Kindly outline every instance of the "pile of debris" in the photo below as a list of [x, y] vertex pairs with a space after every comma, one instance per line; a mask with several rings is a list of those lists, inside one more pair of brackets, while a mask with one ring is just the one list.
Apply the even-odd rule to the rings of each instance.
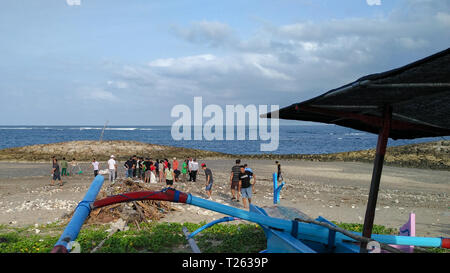
[[[165, 214], [171, 211], [179, 210], [166, 201], [142, 200], [144, 201], [137, 201], [115, 204], [92, 210], [85, 223], [88, 224], [100, 224], [114, 222], [122, 218], [127, 223], [137, 223], [146, 222], [150, 220], [158, 220], [164, 217]], [[161, 190], [161, 185], [145, 183], [138, 181], [134, 181], [129, 178], [127, 179], [117, 179], [114, 184], [109, 183], [105, 183], [98, 195], [97, 200], [110, 196], [124, 193], [142, 191], [157, 191]]]

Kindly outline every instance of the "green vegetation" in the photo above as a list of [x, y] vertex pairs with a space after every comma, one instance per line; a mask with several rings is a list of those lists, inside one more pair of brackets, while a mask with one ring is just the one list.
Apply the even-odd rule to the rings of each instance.
[[[82, 253], [89, 253], [104, 240], [103, 245], [98, 249], [98, 253], [134, 253], [139, 252], [152, 253], [170, 253], [191, 252], [182, 230], [184, 225], [191, 233], [206, 223], [183, 223], [166, 223], [150, 222], [142, 223], [138, 226], [130, 224], [129, 230], [116, 232], [107, 239], [109, 225], [96, 225], [84, 226], [76, 240], [80, 244]], [[219, 224], [205, 230], [198, 234], [195, 239], [202, 252], [207, 253], [256, 253], [266, 248], [266, 242], [264, 232], [258, 225], [250, 223], [246, 224]], [[4, 225], [0, 225], [0, 253], [49, 253], [65, 227], [60, 224], [54, 223], [48, 225], [14, 228]], [[334, 223], [350, 231], [362, 232], [362, 224], [342, 223]], [[397, 234], [397, 230], [378, 225], [374, 225], [374, 233], [383, 234]], [[450, 253], [447, 249], [421, 248], [415, 252]], [[35, 233], [36, 228], [40, 230], [39, 234]]]
[[[399, 231], [397, 229], [389, 228], [379, 225], [374, 224], [373, 228], [372, 233], [378, 234], [397, 235]], [[349, 231], [358, 232], [362, 232], [363, 228], [363, 224], [346, 223], [342, 223], [332, 222], [335, 224], [340, 227]]]
[[[191, 233], [206, 223], [195, 224], [191, 223], [180, 224], [176, 223], [152, 223], [142, 223], [138, 226], [129, 224], [130, 230], [116, 232], [104, 242], [98, 253], [124, 253], [143, 252], [166, 253], [191, 252], [182, 230], [185, 225]], [[261, 228], [255, 224], [224, 224], [214, 226], [197, 235], [195, 239], [200, 249], [205, 253], [253, 253], [258, 252], [266, 248], [265, 236]], [[54, 225], [40, 226], [41, 235], [35, 235], [35, 227], [19, 228], [12, 229], [4, 226], [0, 227], [0, 253], [48, 253], [56, 242], [65, 227]], [[83, 227], [76, 241], [80, 244], [82, 253], [89, 253], [108, 236], [108, 226], [91, 225]]]

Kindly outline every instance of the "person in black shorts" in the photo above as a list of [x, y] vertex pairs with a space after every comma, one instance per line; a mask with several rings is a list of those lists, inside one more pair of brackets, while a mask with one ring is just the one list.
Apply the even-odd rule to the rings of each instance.
[[173, 187], [174, 173], [170, 163], [168, 163], [167, 166], [164, 171], [164, 177], [166, 181], [166, 185], [169, 187]]
[[206, 181], [206, 185], [205, 190], [207, 194], [209, 199], [211, 200], [212, 199], [211, 194], [212, 194], [213, 176], [212, 171], [208, 168], [207, 168], [205, 163], [202, 163], [201, 166], [205, 173]]
[[231, 200], [236, 200], [238, 203], [240, 198], [239, 193], [239, 184], [240, 164], [240, 159], [238, 159], [234, 162], [236, 162], [236, 165], [232, 167], [230, 178], [230, 182], [231, 192], [232, 197]]
[[277, 161], [275, 161], [275, 162], [277, 166], [277, 179], [278, 181], [282, 181], [283, 179], [281, 172], [281, 164]]
[[247, 201], [248, 200], [249, 205], [251, 204], [252, 192], [252, 185], [250, 181], [253, 175], [252, 171], [246, 170], [244, 166], [240, 166], [239, 185], [239, 191], [241, 195], [243, 200], [243, 204], [244, 208], [248, 208], [246, 200]]
[[53, 161], [52, 172], [53, 178], [51, 182], [51, 185], [54, 185], [56, 180], [59, 180], [59, 183], [61, 187], [63, 184], [62, 179], [61, 181], [60, 170], [59, 165], [56, 158], [53, 157]]

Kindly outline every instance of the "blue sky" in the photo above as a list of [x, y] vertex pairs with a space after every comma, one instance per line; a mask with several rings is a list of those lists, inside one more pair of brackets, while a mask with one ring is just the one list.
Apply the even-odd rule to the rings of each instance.
[[80, 5], [68, 5], [76, 0], [28, 1], [4, 0], [0, 12], [0, 125], [99, 125], [108, 120], [110, 125], [170, 125], [175, 119], [170, 117], [170, 111], [175, 104], [193, 105], [193, 96], [203, 96], [203, 104], [244, 104], [277, 104], [281, 107], [316, 96], [367, 74], [379, 72], [400, 66], [450, 47], [450, 2], [443, 1], [412, 0], [408, 1], [392, 0], [315, 1], [311, 0], [245, 1], [122, 1], [80, 0]]

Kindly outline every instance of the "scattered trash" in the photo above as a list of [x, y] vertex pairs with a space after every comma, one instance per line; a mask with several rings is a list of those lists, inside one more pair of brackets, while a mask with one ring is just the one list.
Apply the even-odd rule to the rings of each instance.
[[[92, 210], [92, 211], [86, 221], [87, 224], [108, 223], [113, 222], [121, 224], [123, 222], [116, 222], [120, 220], [127, 224], [130, 223], [136, 223], [146, 222], [149, 220], [158, 220], [171, 211], [179, 211], [181, 210], [167, 201], [145, 200], [137, 201], [115, 204]], [[113, 195], [130, 192], [145, 191], [157, 191], [161, 190], [161, 184], [157, 185], [150, 184], [134, 181], [131, 179], [117, 179], [114, 184], [105, 184], [98, 195], [97, 200]], [[73, 212], [66, 216], [66, 218], [70, 218], [73, 214]]]
[[100, 169], [99, 174], [104, 175], [105, 175], [109, 174], [109, 170], [107, 169], [103, 169], [105, 170], [101, 170]]

